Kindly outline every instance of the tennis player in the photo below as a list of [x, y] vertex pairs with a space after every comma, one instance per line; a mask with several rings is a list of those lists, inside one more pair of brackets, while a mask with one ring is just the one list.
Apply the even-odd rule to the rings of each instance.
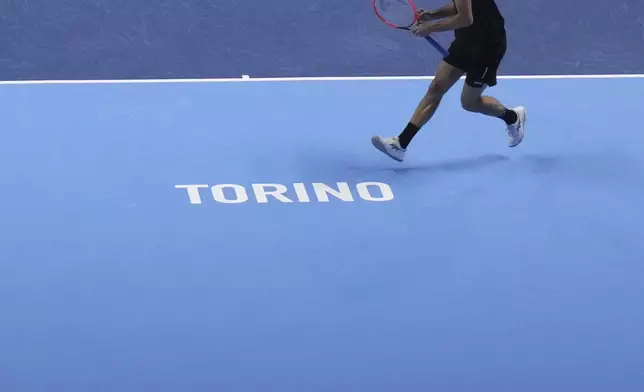
[[506, 38], [505, 21], [494, 0], [452, 0], [452, 2], [436, 10], [427, 11], [419, 10], [419, 22], [412, 30], [413, 35], [425, 37], [433, 33], [454, 30], [455, 38], [448, 50], [448, 55], [443, 58], [433, 80], [406, 127], [398, 136], [385, 138], [377, 136], [372, 137], [372, 142], [375, 147], [395, 160], [402, 162], [409, 144], [421, 128], [429, 121], [436, 111], [443, 97], [454, 84], [465, 74], [466, 78], [461, 97], [462, 107], [467, 111], [499, 118], [506, 123], [509, 147], [515, 147], [523, 140], [527, 113], [523, 106], [508, 109], [495, 98], [483, 95], [484, 90], [497, 84], [497, 71], [506, 51]]

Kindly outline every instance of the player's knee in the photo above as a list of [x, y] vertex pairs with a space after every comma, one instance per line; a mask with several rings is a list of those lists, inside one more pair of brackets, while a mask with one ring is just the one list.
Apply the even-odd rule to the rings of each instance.
[[481, 98], [477, 96], [475, 97], [464, 95], [461, 98], [461, 104], [463, 109], [470, 112], [477, 112], [479, 109], [481, 101]]

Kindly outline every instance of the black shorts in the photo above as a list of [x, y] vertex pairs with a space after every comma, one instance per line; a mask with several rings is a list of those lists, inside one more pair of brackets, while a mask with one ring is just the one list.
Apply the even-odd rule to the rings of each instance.
[[465, 72], [466, 74], [466, 83], [472, 87], [495, 86], [497, 83], [497, 73], [502, 60], [506, 52], [507, 46], [505, 36], [495, 43], [483, 45], [456, 41], [452, 43], [448, 50], [448, 55], [443, 60], [447, 63]]

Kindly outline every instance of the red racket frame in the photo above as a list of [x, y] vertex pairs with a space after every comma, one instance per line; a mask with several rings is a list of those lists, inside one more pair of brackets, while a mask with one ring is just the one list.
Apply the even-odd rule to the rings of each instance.
[[[378, 11], [376, 4], [379, 0], [373, 0], [372, 5], [374, 12], [379, 19], [385, 24], [393, 28], [401, 30], [405, 30], [409, 31], [412, 26], [417, 23], [418, 19], [418, 9], [414, 3], [410, 0], [405, 0], [411, 7], [414, 13], [414, 20], [410, 25], [406, 27], [402, 26], [398, 26], [386, 20]], [[429, 36], [426, 36], [425, 39], [437, 50], [443, 55], [446, 56], [448, 53], [446, 49], [442, 47], [439, 43]]]

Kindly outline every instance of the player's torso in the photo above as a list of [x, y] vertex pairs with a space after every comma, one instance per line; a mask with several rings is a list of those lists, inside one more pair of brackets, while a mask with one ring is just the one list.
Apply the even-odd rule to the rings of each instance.
[[455, 36], [456, 40], [465, 42], [490, 43], [494, 43], [505, 38], [505, 21], [497, 6], [495, 0], [471, 0], [473, 17], [473, 24], [467, 27], [455, 30]]

